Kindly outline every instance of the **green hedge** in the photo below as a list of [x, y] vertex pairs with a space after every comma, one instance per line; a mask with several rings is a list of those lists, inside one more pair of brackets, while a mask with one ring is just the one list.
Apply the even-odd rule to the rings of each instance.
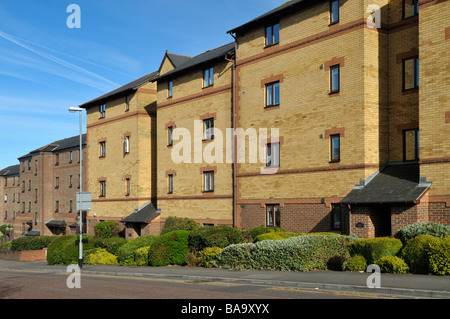
[[186, 264], [187, 260], [187, 255], [189, 251], [188, 245], [188, 241], [189, 231], [183, 230], [176, 230], [165, 234], [157, 238], [152, 244], [148, 252], [148, 265], [153, 266], [182, 265]]
[[421, 274], [427, 274], [429, 271], [430, 262], [429, 264], [429, 255], [427, 250], [430, 245], [434, 245], [438, 246], [440, 242], [439, 238], [429, 235], [421, 235], [409, 240], [403, 248], [400, 254], [401, 256], [409, 266], [411, 272]]
[[55, 238], [58, 238], [55, 236], [38, 236], [34, 237], [28, 236], [30, 237], [23, 237], [12, 240], [11, 243], [10, 249], [14, 251], [31, 250], [40, 250], [47, 247]]
[[200, 226], [192, 219], [186, 218], [182, 218], [170, 216], [166, 220], [162, 229], [161, 234], [162, 235], [175, 230], [183, 230], [192, 231], [198, 229]]
[[429, 269], [431, 273], [438, 275], [450, 275], [450, 235], [437, 242], [434, 241], [428, 244], [427, 253], [429, 257]]
[[446, 226], [442, 224], [438, 223], [426, 222], [419, 222], [421, 223], [416, 223], [405, 226], [398, 231], [395, 235], [395, 237], [401, 240], [405, 244], [411, 239], [418, 236], [423, 235], [429, 235], [437, 237], [441, 237], [450, 236], [450, 226]]
[[198, 263], [199, 266], [207, 268], [213, 267], [214, 263], [215, 256], [223, 250], [222, 248], [216, 247], [208, 247], [203, 250], [204, 251], [199, 252]]
[[130, 240], [118, 249], [118, 261], [120, 265], [136, 265], [135, 255], [134, 251], [139, 248], [147, 246], [150, 246], [157, 237], [150, 235], [147, 235], [136, 238]]
[[[62, 255], [62, 263], [66, 265], [78, 264], [79, 258], [79, 235], [74, 236], [66, 242], [63, 248]], [[93, 240], [93, 236], [88, 234], [82, 234], [83, 253], [90, 250], [95, 248]]]
[[98, 238], [94, 239], [94, 247], [106, 249], [106, 251], [115, 255], [118, 255], [119, 250], [123, 245], [127, 243], [126, 239], [122, 237], [112, 237], [110, 238]]
[[63, 256], [64, 248], [67, 243], [74, 238], [79, 238], [78, 236], [74, 235], [64, 235], [58, 237], [51, 242], [48, 246], [47, 255], [47, 263], [51, 265], [58, 264], [62, 264], [64, 263]]
[[359, 255], [363, 256], [368, 264], [373, 264], [374, 262], [382, 257], [389, 256], [396, 256], [403, 246], [401, 240], [394, 238], [380, 237], [378, 238], [361, 239], [351, 242], [348, 246], [348, 250], [351, 256]]
[[257, 236], [254, 240], [254, 242], [264, 241], [265, 240], [280, 240], [298, 236], [302, 235], [301, 233], [297, 233], [279, 232], [270, 232], [268, 233], [264, 233]]
[[377, 260], [375, 263], [379, 266], [382, 273], [386, 273], [403, 274], [407, 273], [409, 269], [408, 265], [406, 264], [404, 260], [398, 257], [394, 256], [384, 256]]
[[363, 256], [359, 255], [356, 255], [349, 258], [345, 261], [344, 261], [342, 269], [348, 271], [365, 271], [367, 268], [367, 264], [366, 260]]
[[106, 265], [118, 265], [117, 256], [108, 252], [106, 249], [100, 248], [96, 248], [98, 249], [90, 250], [89, 254], [87, 252], [83, 262], [86, 264], [101, 265], [99, 264]]
[[250, 237], [250, 240], [253, 241], [260, 235], [268, 233], [279, 232], [284, 232], [283, 228], [275, 227], [258, 226], [245, 231], [244, 232], [244, 236], [246, 237]]
[[219, 253], [215, 257], [215, 263], [218, 267], [240, 269], [290, 270], [299, 271], [308, 271], [316, 269], [326, 269], [330, 260], [349, 257], [346, 246], [352, 239], [346, 236], [338, 235], [306, 235], [280, 240], [268, 240], [255, 243], [246, 243], [227, 246]]
[[118, 237], [119, 231], [120, 233], [119, 223], [115, 221], [104, 221], [100, 222], [94, 226], [95, 233], [95, 237], [100, 238], [105, 238]]
[[202, 227], [198, 229], [193, 231], [189, 234], [188, 243], [190, 249], [197, 252], [203, 250], [208, 247], [218, 247], [223, 248], [229, 245], [233, 244], [237, 244], [243, 242], [245, 237], [242, 232], [235, 228], [229, 226], [221, 225], [220, 226]]

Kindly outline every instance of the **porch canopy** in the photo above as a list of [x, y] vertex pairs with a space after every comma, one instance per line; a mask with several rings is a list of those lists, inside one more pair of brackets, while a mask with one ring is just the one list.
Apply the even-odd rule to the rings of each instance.
[[427, 182], [425, 178], [420, 178], [420, 169], [418, 163], [396, 163], [394, 164], [389, 164], [384, 167], [378, 172], [359, 184], [343, 199], [341, 203], [346, 204], [373, 204], [396, 203], [419, 203], [421, 198], [431, 186], [431, 182]]
[[156, 209], [152, 202], [150, 201], [137, 209], [130, 215], [121, 220], [123, 221], [121, 222], [128, 223], [148, 223], [157, 216], [159, 215], [160, 211]]

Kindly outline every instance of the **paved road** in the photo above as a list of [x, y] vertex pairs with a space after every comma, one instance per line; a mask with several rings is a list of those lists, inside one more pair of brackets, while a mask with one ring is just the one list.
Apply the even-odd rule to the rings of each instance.
[[369, 294], [340, 292], [314, 291], [297, 288], [272, 287], [265, 285], [218, 282], [205, 282], [197, 280], [145, 278], [136, 277], [89, 274], [82, 274], [80, 278], [80, 288], [69, 289], [67, 285], [68, 273], [47, 273], [38, 271], [34, 272], [19, 270], [0, 270], [0, 298], [9, 299], [136, 299], [275, 299], [372, 299], [381, 297]]

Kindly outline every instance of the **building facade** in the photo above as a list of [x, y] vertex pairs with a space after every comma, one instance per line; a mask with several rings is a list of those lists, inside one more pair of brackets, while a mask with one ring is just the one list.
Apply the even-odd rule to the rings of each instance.
[[[4, 206], [1, 210], [3, 217], [3, 224], [13, 225], [15, 239], [24, 236], [74, 234], [79, 232], [79, 215], [76, 209], [76, 194], [80, 188], [80, 162], [79, 135], [70, 138], [59, 140], [35, 150], [19, 158], [20, 164], [4, 170], [10, 172], [3, 175]], [[86, 163], [83, 163], [83, 175], [85, 172]], [[82, 137], [84, 144], [86, 136]]]
[[158, 146], [157, 151], [158, 173], [158, 207], [161, 211], [161, 224], [170, 216], [191, 218], [201, 225], [233, 225], [233, 192], [232, 165], [230, 160], [232, 148], [226, 136], [227, 130], [232, 127], [231, 107], [234, 42], [190, 58], [166, 53], [160, 68], [157, 84], [157, 130]]
[[[108, 220], [121, 221], [135, 212], [143, 213], [143, 218], [132, 218], [131, 222], [125, 223], [127, 239], [146, 234], [150, 231], [148, 226], [154, 218], [159, 218], [155, 208], [156, 204], [156, 84], [150, 81], [158, 74], [154, 72], [84, 104], [79, 107], [86, 109], [87, 115], [87, 159], [88, 163], [87, 176], [87, 191], [92, 193], [92, 210], [88, 213], [87, 222], [89, 233], [95, 233], [93, 228], [99, 221]], [[150, 216], [145, 213], [150, 207], [154, 207]]]

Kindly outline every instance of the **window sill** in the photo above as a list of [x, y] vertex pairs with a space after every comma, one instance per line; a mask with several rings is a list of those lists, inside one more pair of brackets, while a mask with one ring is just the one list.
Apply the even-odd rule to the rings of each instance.
[[201, 192], [205, 194], [206, 193], [207, 194], [214, 193], [214, 190], [205, 190]]
[[278, 105], [267, 105], [264, 107], [264, 111], [265, 110], [279, 109], [280, 108], [280, 104], [276, 104]]
[[331, 27], [340, 23], [340, 20], [336, 20], [338, 21], [330, 22], [328, 26], [329, 27]]
[[279, 42], [273, 44], [267, 45], [264, 46], [264, 50], [278, 46], [279, 46]]
[[415, 87], [415, 88], [406, 89], [402, 89], [402, 93], [403, 95], [407, 95], [412, 94], [419, 93], [419, 87]]

